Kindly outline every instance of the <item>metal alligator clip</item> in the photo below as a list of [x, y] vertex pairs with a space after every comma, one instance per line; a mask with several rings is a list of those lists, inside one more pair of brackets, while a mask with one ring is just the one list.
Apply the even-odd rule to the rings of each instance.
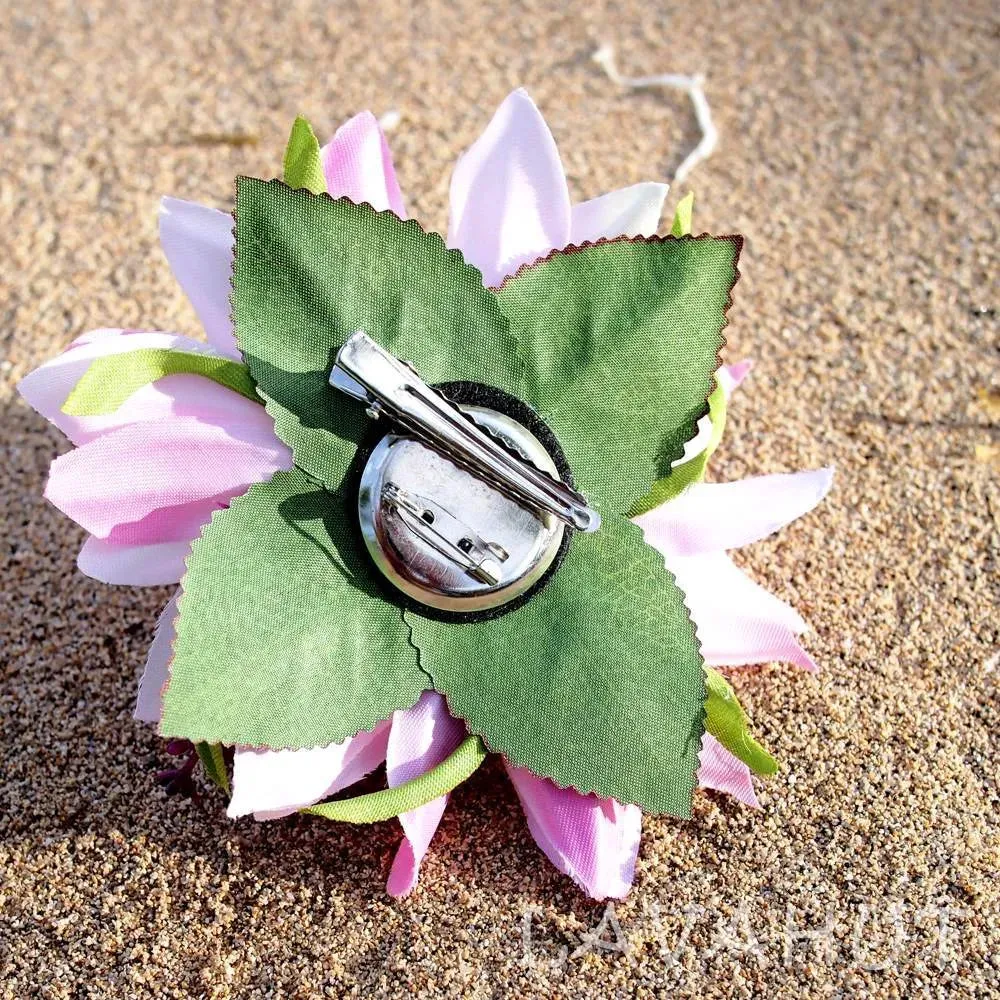
[[382, 415], [458, 465], [524, 507], [541, 514], [551, 514], [566, 524], [585, 532], [595, 531], [600, 525], [600, 516], [578, 492], [529, 462], [517, 457], [487, 433], [442, 394], [422, 381], [413, 368], [386, 351], [361, 330], [350, 336], [339, 352], [329, 380], [332, 385], [366, 404], [369, 416], [376, 419]]

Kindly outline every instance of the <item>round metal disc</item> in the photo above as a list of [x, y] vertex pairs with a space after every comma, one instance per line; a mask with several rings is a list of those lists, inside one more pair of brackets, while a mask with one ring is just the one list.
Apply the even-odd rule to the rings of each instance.
[[[360, 523], [366, 546], [378, 568], [393, 585], [419, 603], [447, 612], [476, 612], [499, 607], [519, 597], [540, 580], [555, 559], [563, 539], [564, 524], [556, 518], [528, 510], [439, 453], [404, 434], [388, 433], [373, 450], [362, 473], [358, 498]], [[490, 558], [492, 584], [473, 574], [453, 547], [435, 542], [431, 533], [401, 514], [398, 508], [385, 499], [386, 487], [423, 500], [439, 510], [438, 525], [468, 527], [468, 531], [455, 530], [464, 549], [467, 536], [479, 538], [507, 558]], [[511, 417], [486, 407], [463, 405], [463, 411], [534, 465], [558, 477], [554, 461], [536, 437]]]

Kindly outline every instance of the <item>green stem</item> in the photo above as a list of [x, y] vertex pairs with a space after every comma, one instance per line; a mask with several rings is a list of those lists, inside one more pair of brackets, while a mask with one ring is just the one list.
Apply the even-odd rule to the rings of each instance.
[[190, 374], [205, 377], [258, 403], [262, 403], [248, 368], [237, 361], [209, 354], [180, 351], [167, 348], [143, 348], [94, 359], [63, 404], [62, 411], [70, 416], [94, 416], [114, 413], [134, 392], [164, 377], [179, 374]]
[[355, 823], [373, 823], [387, 820], [431, 802], [455, 788], [473, 774], [486, 758], [487, 752], [479, 736], [469, 735], [452, 754], [435, 767], [418, 777], [399, 786], [346, 799], [323, 803], [305, 808], [300, 811], [342, 822]]

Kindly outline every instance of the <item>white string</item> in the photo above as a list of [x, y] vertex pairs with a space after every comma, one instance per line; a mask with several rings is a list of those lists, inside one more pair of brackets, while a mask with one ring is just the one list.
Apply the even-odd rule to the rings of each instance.
[[624, 77], [617, 71], [611, 46], [604, 45], [592, 54], [593, 59], [613, 82], [621, 86], [637, 89], [658, 86], [664, 86], [686, 91], [691, 100], [696, 120], [702, 132], [701, 139], [676, 170], [673, 183], [682, 183], [697, 165], [708, 158], [714, 151], [718, 142], [718, 132], [712, 120], [710, 108], [703, 89], [705, 80], [703, 75], [688, 76], [677, 74], [665, 74], [641, 77]]

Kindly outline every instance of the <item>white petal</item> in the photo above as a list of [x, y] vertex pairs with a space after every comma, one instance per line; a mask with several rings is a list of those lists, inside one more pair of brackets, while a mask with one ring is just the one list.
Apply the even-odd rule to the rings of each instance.
[[390, 723], [386, 720], [371, 731], [361, 733], [340, 743], [318, 748], [274, 750], [237, 746], [234, 757], [233, 794], [227, 812], [232, 819], [252, 813], [257, 820], [273, 819], [288, 815], [305, 806], [313, 804], [358, 781], [384, 762]]
[[77, 566], [84, 575], [108, 584], [135, 586], [155, 586], [179, 582], [185, 571], [185, 563], [191, 547], [191, 540], [186, 540], [147, 544], [120, 544], [90, 535], [78, 555]]
[[159, 227], [161, 245], [174, 274], [198, 315], [210, 344], [221, 354], [238, 359], [242, 358], [233, 333], [230, 305], [231, 279], [234, 251], [233, 219], [231, 215], [195, 203], [168, 197], [161, 199]]
[[770, 535], [815, 507], [831, 488], [833, 473], [832, 467], [797, 473], [762, 476], [726, 483], [696, 483], [677, 498], [635, 519], [643, 530], [647, 542], [665, 554], [687, 555], [742, 547]]
[[572, 207], [570, 243], [576, 245], [589, 241], [593, 242], [602, 238], [649, 236], [655, 234], [659, 223], [668, 186], [660, 183], [644, 182], [620, 189], [576, 205]]
[[169, 664], [172, 657], [177, 611], [177, 593], [164, 608], [158, 619], [152, 643], [148, 652], [146, 664], [140, 681], [134, 716], [136, 720], [149, 723], [159, 723], [162, 711], [162, 694], [169, 676]]
[[461, 248], [467, 261], [482, 271], [486, 285], [494, 286], [520, 266], [568, 244], [570, 231], [570, 202], [564, 172], [552, 135], [534, 103], [524, 90], [517, 90], [505, 99], [480, 138], [458, 160], [451, 179], [448, 246]]

